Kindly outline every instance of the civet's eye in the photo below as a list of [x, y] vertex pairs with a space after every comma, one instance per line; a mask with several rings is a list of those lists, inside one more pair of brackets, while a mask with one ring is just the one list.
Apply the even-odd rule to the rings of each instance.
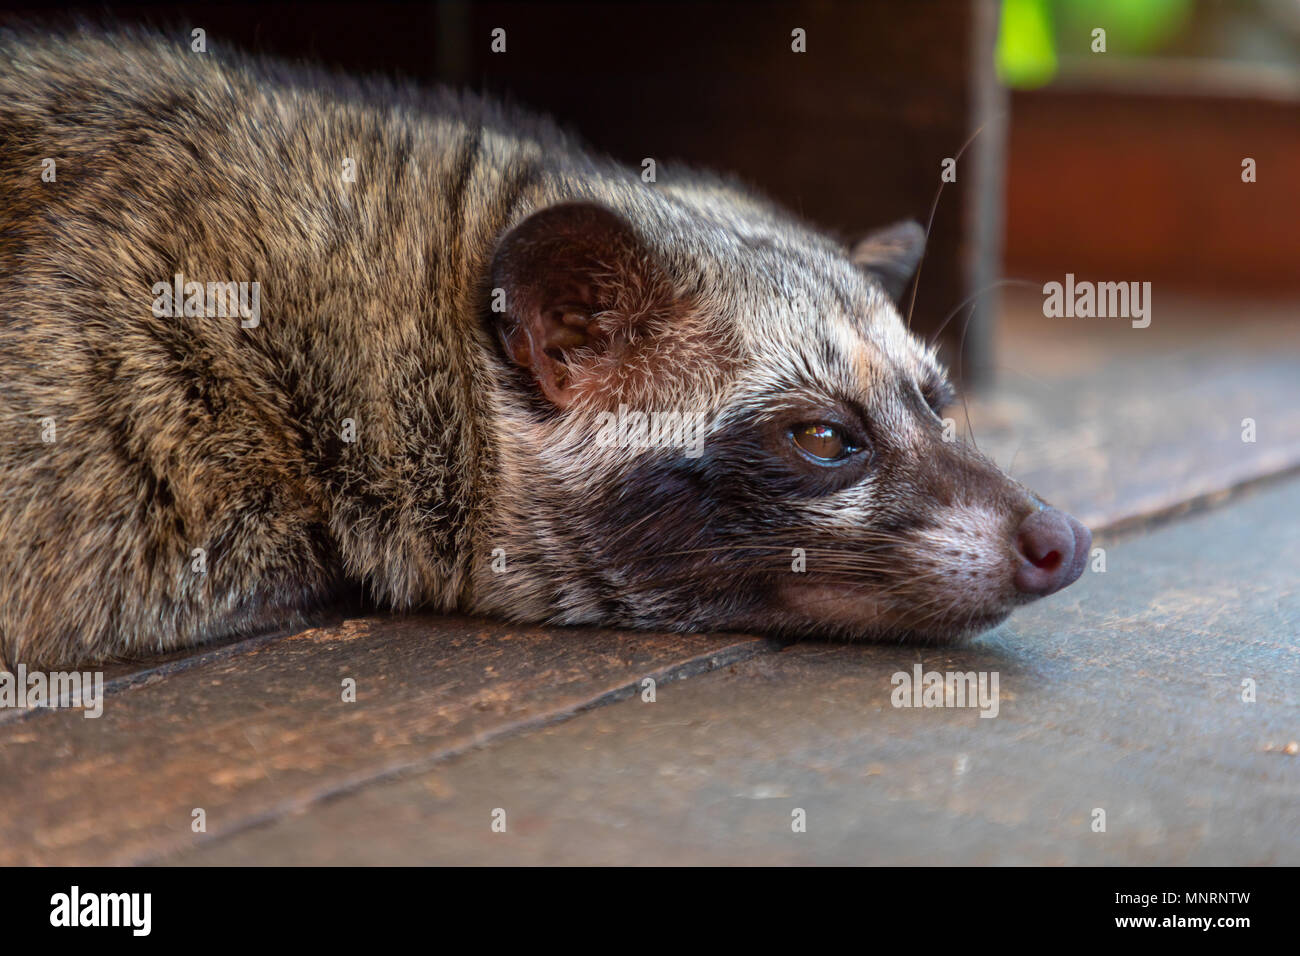
[[837, 427], [823, 423], [796, 426], [791, 432], [791, 441], [808, 456], [818, 463], [829, 463], [842, 461], [861, 449]]

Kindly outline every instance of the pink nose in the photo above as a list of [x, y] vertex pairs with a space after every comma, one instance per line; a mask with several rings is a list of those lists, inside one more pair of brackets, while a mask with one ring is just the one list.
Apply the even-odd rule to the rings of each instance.
[[1043, 597], [1062, 589], [1079, 578], [1087, 561], [1091, 544], [1091, 532], [1071, 515], [1050, 507], [1046, 507], [1028, 516], [1021, 524], [1017, 538], [1018, 549], [1023, 560], [1014, 577], [1015, 588], [1023, 593]]

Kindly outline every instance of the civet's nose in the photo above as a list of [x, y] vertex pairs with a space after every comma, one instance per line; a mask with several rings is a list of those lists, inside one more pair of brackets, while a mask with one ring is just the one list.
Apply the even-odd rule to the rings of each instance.
[[1050, 507], [1046, 507], [1028, 516], [1019, 527], [1017, 538], [1018, 551], [1024, 559], [1014, 578], [1015, 587], [1022, 593], [1043, 596], [1053, 593], [1069, 585], [1079, 578], [1087, 561], [1091, 544], [1091, 532], [1071, 515]]

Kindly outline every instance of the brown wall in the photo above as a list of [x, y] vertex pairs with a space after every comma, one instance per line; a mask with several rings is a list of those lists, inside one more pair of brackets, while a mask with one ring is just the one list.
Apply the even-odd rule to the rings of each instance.
[[[1005, 270], [1009, 274], [1058, 279], [1067, 272], [1097, 280], [1161, 281], [1190, 290], [1270, 295], [1300, 291], [1300, 102], [1281, 96], [1164, 92], [1123, 92], [1112, 89], [1081, 88], [1014, 93], [1008, 152]], [[1242, 183], [1242, 159], [1256, 159], [1257, 183]]]

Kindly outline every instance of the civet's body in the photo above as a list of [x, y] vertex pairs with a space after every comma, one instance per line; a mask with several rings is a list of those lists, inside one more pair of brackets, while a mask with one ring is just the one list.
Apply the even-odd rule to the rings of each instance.
[[938, 409], [948, 388], [933, 353], [909, 334], [887, 292], [909, 276], [919, 253], [917, 230], [901, 227], [849, 250], [726, 180], [660, 166], [656, 183], [579, 148], [547, 123], [465, 96], [359, 83], [257, 60], [215, 57], [157, 36], [0, 34], [0, 660], [48, 665], [164, 650], [293, 622], [358, 588], [386, 607], [458, 610], [536, 621], [673, 629], [743, 629], [856, 636], [963, 637], [1001, 620], [1015, 606], [1077, 578], [1088, 547], [1087, 531], [1035, 499], [967, 446], [944, 441]]

